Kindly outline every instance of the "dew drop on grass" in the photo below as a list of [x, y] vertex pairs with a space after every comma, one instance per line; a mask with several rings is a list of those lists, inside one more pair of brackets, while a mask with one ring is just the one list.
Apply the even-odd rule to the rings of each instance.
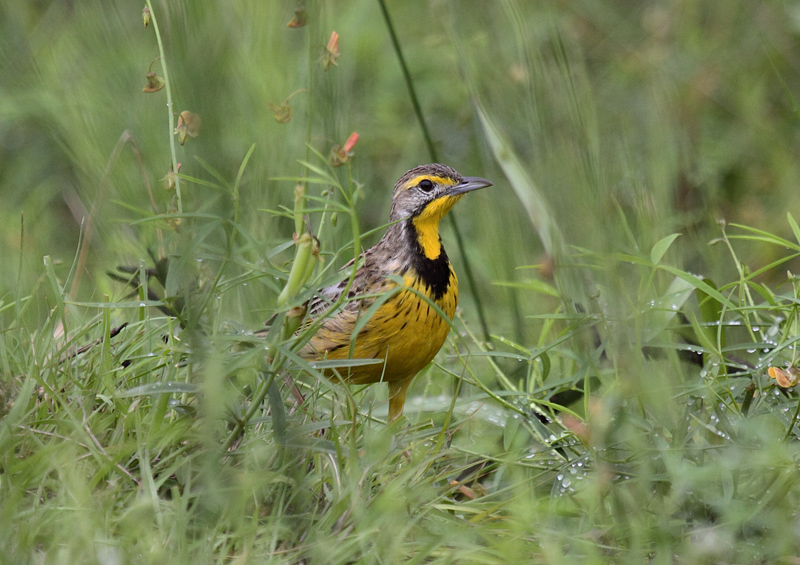
[[146, 307], [146, 303], [144, 302], [140, 302], [139, 305], [141, 307]]

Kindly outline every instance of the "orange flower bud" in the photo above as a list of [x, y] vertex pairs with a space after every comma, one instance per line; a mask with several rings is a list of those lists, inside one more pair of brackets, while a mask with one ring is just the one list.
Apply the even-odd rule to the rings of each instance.
[[359, 136], [356, 132], [353, 132], [342, 147], [337, 144], [332, 147], [330, 152], [329, 161], [332, 166], [337, 167], [347, 164], [351, 159], [353, 155], [353, 149], [358, 140]]
[[333, 31], [327, 45], [324, 50], [321, 59], [322, 68], [327, 71], [332, 66], [338, 65], [336, 61], [340, 54], [338, 48], [338, 43], [339, 37], [337, 32]]
[[357, 132], [353, 132], [349, 137], [344, 146], [343, 149], [345, 153], [350, 153], [353, 149], [359, 138], [359, 134]]

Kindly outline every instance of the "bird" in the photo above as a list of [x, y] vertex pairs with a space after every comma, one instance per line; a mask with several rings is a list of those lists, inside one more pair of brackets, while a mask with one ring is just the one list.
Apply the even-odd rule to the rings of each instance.
[[[446, 341], [458, 302], [458, 280], [441, 240], [439, 229], [440, 221], [466, 193], [491, 186], [493, 182], [479, 177], [465, 177], [447, 165], [435, 163], [414, 167], [401, 176], [394, 186], [388, 228], [378, 243], [360, 255], [359, 265], [353, 277], [316, 291], [306, 305], [306, 319], [303, 327], [316, 322], [320, 326], [299, 352], [300, 357], [308, 361], [354, 359], [374, 359], [378, 362], [324, 370], [325, 377], [349, 384], [387, 383], [389, 390], [389, 423], [398, 420], [402, 415], [408, 388], [416, 375], [431, 362]], [[353, 340], [355, 325], [374, 306], [374, 311]], [[346, 291], [342, 307], [330, 311]]]

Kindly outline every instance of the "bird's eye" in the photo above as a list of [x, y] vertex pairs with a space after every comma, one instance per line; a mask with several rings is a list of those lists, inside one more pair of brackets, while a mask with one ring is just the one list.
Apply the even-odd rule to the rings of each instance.
[[423, 179], [418, 185], [418, 188], [425, 192], [430, 192], [434, 187], [433, 182], [427, 179]]

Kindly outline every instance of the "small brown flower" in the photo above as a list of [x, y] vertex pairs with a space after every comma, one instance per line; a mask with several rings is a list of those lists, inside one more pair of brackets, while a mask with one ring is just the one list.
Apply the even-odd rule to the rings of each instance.
[[[175, 172], [171, 169], [161, 180], [165, 189], [168, 190], [175, 190], [176, 186], [176, 180]], [[178, 163], [177, 169], [179, 174], [181, 166], [181, 163]]]
[[164, 88], [165, 82], [163, 78], [159, 76], [154, 72], [150, 71], [145, 75], [147, 80], [147, 84], [142, 90], [146, 93], [153, 93], [159, 91]]
[[294, 16], [292, 20], [287, 24], [288, 27], [293, 28], [299, 28], [305, 26], [307, 23], [307, 14], [306, 10], [304, 6], [299, 6], [294, 9]]
[[292, 118], [292, 110], [291, 106], [287, 100], [279, 104], [268, 103], [268, 106], [273, 113], [275, 118], [276, 122], [283, 124], [288, 123]]
[[289, 122], [292, 118], [292, 108], [289, 101], [296, 95], [307, 90], [303, 89], [299, 89], [292, 93], [280, 104], [275, 104], [270, 102], [267, 104], [271, 111], [273, 111], [275, 119], [278, 123], [284, 124]]
[[778, 386], [782, 388], [789, 388], [797, 385], [800, 380], [800, 370], [796, 367], [789, 367], [785, 369], [781, 369], [776, 367], [769, 367], [768, 373], [771, 378], [775, 379]]
[[179, 114], [177, 127], [175, 128], [174, 133], [178, 135], [180, 144], [183, 145], [189, 136], [198, 138], [201, 120], [200, 116], [188, 111], [184, 111]]

